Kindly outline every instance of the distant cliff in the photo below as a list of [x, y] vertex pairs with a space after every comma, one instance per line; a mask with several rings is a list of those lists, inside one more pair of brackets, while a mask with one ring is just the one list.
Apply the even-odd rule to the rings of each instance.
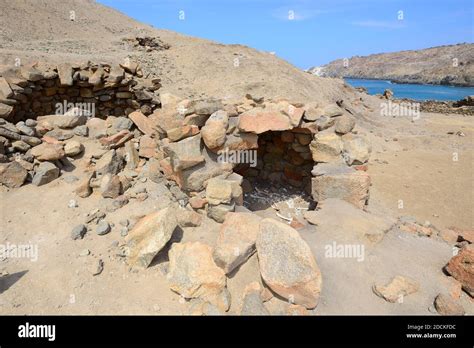
[[462, 44], [442, 46], [425, 49], [376, 54], [362, 57], [356, 56], [346, 59], [339, 59], [321, 67], [313, 67], [307, 71], [319, 76], [334, 77], [344, 77], [389, 80], [400, 83], [418, 83], [465, 86], [474, 86], [474, 44]]

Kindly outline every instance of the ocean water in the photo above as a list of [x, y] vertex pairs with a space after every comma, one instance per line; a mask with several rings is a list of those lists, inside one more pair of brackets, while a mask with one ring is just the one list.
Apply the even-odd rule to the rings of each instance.
[[427, 100], [454, 101], [460, 100], [469, 95], [474, 95], [474, 87], [460, 87], [436, 85], [414, 84], [398, 84], [383, 80], [355, 79], [350, 79], [348, 78], [344, 80], [353, 87], [365, 87], [369, 94], [382, 94], [385, 89], [392, 89], [395, 98], [407, 98], [420, 101]]

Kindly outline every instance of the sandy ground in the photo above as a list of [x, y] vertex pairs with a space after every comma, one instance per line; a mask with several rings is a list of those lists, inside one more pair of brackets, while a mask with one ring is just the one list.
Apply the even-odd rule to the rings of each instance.
[[[141, 272], [130, 271], [120, 255], [119, 245], [124, 241], [119, 232], [119, 221], [125, 218], [132, 219], [169, 205], [170, 198], [163, 183], [157, 184], [149, 180], [141, 185], [147, 188], [150, 197], [143, 202], [132, 200], [127, 206], [107, 215], [107, 221], [115, 224], [112, 232], [100, 237], [93, 231], [88, 232], [83, 240], [73, 241], [70, 236], [71, 229], [84, 221], [84, 215], [96, 208], [105, 206], [108, 202], [97, 194], [85, 199], [77, 198], [72, 192], [74, 185], [60, 179], [39, 188], [29, 185], [13, 190], [2, 189], [0, 193], [0, 209], [1, 215], [0, 244], [38, 244], [39, 259], [35, 262], [28, 259], [4, 259], [0, 261], [0, 272], [9, 274], [0, 278], [0, 314], [185, 314], [189, 312], [189, 304], [169, 289], [165, 276], [166, 264], [166, 249], [162, 252], [150, 268]], [[370, 135], [374, 147], [369, 169], [373, 182], [369, 207], [369, 211], [390, 216], [413, 216], [421, 222], [428, 220], [440, 229], [449, 226], [473, 228], [473, 193], [472, 186], [473, 124], [469, 117], [430, 114], [413, 123], [406, 119], [387, 119], [387, 129], [405, 129], [398, 133], [397, 142], [388, 134], [380, 135], [375, 127]], [[380, 244], [367, 249], [365, 262], [358, 262], [354, 259], [332, 259], [324, 257], [324, 245], [338, 239], [334, 236], [318, 232], [318, 227], [308, 226], [300, 232], [315, 254], [323, 276], [323, 287], [320, 303], [313, 314], [431, 314], [430, 309], [434, 298], [444, 287], [442, 268], [452, 255], [451, 247], [442, 241], [405, 234], [388, 233]], [[385, 283], [398, 273], [420, 281], [421, 291], [406, 298], [403, 304], [390, 304], [374, 295], [371, 290], [373, 283]], [[243, 287], [253, 280], [260, 280], [257, 256], [253, 255], [228, 281], [228, 288], [233, 295], [230, 313], [238, 313]], [[173, 240], [192, 241], [198, 240], [214, 245], [220, 225], [207, 218], [201, 228], [187, 229], [175, 236]], [[464, 293], [461, 302], [468, 313], [474, 314], [474, 302]], [[91, 271], [100, 258], [105, 263], [101, 275], [93, 276]], [[273, 299], [267, 304], [277, 312], [286, 305], [283, 301]], [[83, 167], [82, 159], [75, 161], [76, 170], [62, 175], [80, 175]], [[78, 208], [68, 208], [68, 201], [77, 199]], [[459, 151], [459, 161], [452, 162], [452, 151]], [[465, 133], [464, 137], [445, 133], [459, 130]], [[79, 256], [84, 249], [90, 250], [90, 256]], [[400, 198], [404, 203], [403, 209], [397, 209]]]

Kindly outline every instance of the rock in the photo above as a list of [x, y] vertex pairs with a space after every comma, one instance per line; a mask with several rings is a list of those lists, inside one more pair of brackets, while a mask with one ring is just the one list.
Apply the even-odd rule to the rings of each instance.
[[121, 195], [122, 189], [122, 184], [119, 177], [117, 175], [105, 174], [102, 179], [101, 182], [100, 188], [102, 197], [115, 199], [116, 198]]
[[167, 278], [170, 284], [171, 289], [187, 299], [198, 298], [217, 306], [220, 310], [227, 311], [231, 303], [228, 299], [229, 295], [226, 288], [226, 277], [223, 270], [214, 263], [212, 256], [212, 248], [209, 246], [200, 242], [189, 242], [185, 243], [174, 243], [169, 252], [170, 263]]
[[366, 172], [353, 170], [351, 167], [351, 171], [345, 172], [340, 172], [336, 171], [332, 172], [312, 178], [312, 197], [317, 203], [329, 198], [338, 198], [346, 201], [361, 209], [363, 209], [369, 197], [370, 177]]
[[88, 134], [89, 138], [96, 139], [98, 139], [107, 136], [107, 125], [106, 121], [98, 118], [92, 118], [87, 121], [86, 126], [88, 130]]
[[35, 137], [25, 136], [21, 136], [21, 141], [22, 141], [33, 147], [41, 144], [41, 139]]
[[50, 126], [57, 127], [63, 129], [70, 129], [74, 128], [78, 126], [85, 125], [89, 118], [85, 115], [70, 115], [64, 114], [66, 115], [57, 115], [39, 116], [37, 119], [39, 125], [46, 123], [52, 125]]
[[281, 131], [288, 130], [292, 128], [292, 126], [288, 117], [278, 111], [274, 110], [267, 110], [260, 108], [254, 108], [240, 115], [239, 123], [239, 127], [240, 131], [244, 132], [248, 132], [252, 133], [259, 134], [269, 131]]
[[319, 131], [322, 131], [327, 129], [333, 126], [335, 122], [335, 120], [334, 119], [327, 116], [322, 116], [318, 118], [314, 123]]
[[21, 133], [27, 136], [31, 137], [35, 136], [35, 130], [25, 125], [24, 123], [20, 122], [16, 124], [16, 127], [20, 132]]
[[413, 293], [417, 292], [419, 289], [419, 284], [415, 281], [409, 278], [401, 276], [395, 276], [390, 283], [385, 286], [375, 285], [372, 287], [374, 293], [378, 296], [383, 298], [387, 301], [393, 303], [397, 302], [402, 302], [404, 297]]
[[65, 153], [61, 144], [53, 144], [43, 143], [39, 145], [32, 148], [30, 153], [34, 157], [40, 161], [53, 161], [58, 160], [64, 157]]
[[442, 315], [454, 315], [461, 316], [465, 314], [465, 311], [461, 304], [460, 304], [454, 300], [449, 296], [444, 294], [438, 294], [435, 299], [434, 301], [434, 305], [438, 313]]
[[81, 224], [75, 227], [74, 227], [71, 233], [72, 240], [83, 239], [87, 231], [87, 227], [85, 225]]
[[351, 132], [355, 125], [355, 118], [351, 116], [344, 115], [339, 117], [338, 117], [335, 123], [335, 132], [341, 134], [345, 134]]
[[201, 152], [201, 136], [199, 133], [198, 135], [184, 139], [178, 142], [171, 143], [166, 146], [165, 150], [170, 157], [170, 162], [172, 167], [174, 171], [177, 171], [189, 168], [197, 165], [205, 161], [204, 157]]
[[66, 156], [70, 157], [74, 157], [80, 154], [84, 151], [84, 147], [80, 142], [72, 140], [72, 141], [67, 142], [64, 147], [64, 149]]
[[13, 110], [13, 107], [11, 106], [0, 102], [0, 119], [8, 119], [11, 114]]
[[348, 137], [343, 137], [343, 156], [346, 161], [348, 165], [359, 164], [363, 164], [369, 160], [371, 149], [370, 145], [365, 138], [358, 136], [352, 136]]
[[62, 141], [69, 139], [73, 137], [73, 133], [71, 132], [64, 131], [59, 129], [54, 129], [50, 131], [49, 131], [43, 136], [43, 140], [47, 138], [54, 139], [59, 143]]
[[178, 215], [178, 223], [180, 227], [196, 227], [201, 225], [203, 217], [204, 216], [192, 210], [188, 210], [180, 209]]
[[197, 101], [194, 106], [195, 113], [198, 115], [211, 115], [219, 110], [223, 109], [222, 101], [209, 99], [210, 100], [205, 100]]
[[118, 173], [123, 169], [124, 165], [124, 160], [122, 156], [115, 150], [110, 150], [101, 157], [96, 163], [95, 169], [98, 176], [108, 174], [112, 174], [114, 175]]
[[12, 97], [14, 93], [13, 92], [9, 84], [4, 77], [0, 77], [0, 96], [3, 96], [3, 98], [8, 98]]
[[171, 142], [175, 142], [191, 136], [193, 136], [199, 133], [199, 129], [197, 126], [193, 125], [185, 125], [183, 126], [170, 129], [167, 131], [167, 135], [169, 139]]
[[30, 150], [30, 145], [29, 145], [25, 142], [21, 140], [17, 140], [19, 141], [14, 141], [12, 144], [12, 149], [15, 151], [24, 152], [28, 151], [29, 148]]
[[328, 130], [319, 133], [314, 136], [314, 141], [312, 141], [310, 145], [310, 149], [312, 154], [313, 161], [318, 162], [328, 162], [335, 161], [338, 159], [343, 148], [343, 144], [339, 136], [331, 131], [332, 130]]
[[439, 236], [446, 242], [450, 244], [454, 244], [458, 241], [458, 237], [459, 237], [458, 233], [451, 229], [444, 229], [439, 232]]
[[60, 171], [60, 169], [58, 168], [53, 164], [49, 162], [43, 162], [36, 168], [34, 178], [33, 176], [32, 184], [38, 186], [44, 185], [54, 180], [59, 177]]
[[231, 202], [232, 196], [232, 183], [226, 180], [218, 178], [211, 178], [208, 182], [206, 189], [206, 198], [209, 204], [213, 205], [217, 205], [223, 203], [227, 204]]
[[330, 117], [334, 117], [343, 115], [343, 112], [341, 108], [336, 104], [330, 104], [323, 108], [323, 112], [324, 116]]
[[73, 70], [71, 65], [66, 63], [67, 64], [64, 64], [58, 65], [57, 69], [61, 86], [73, 86]]
[[10, 188], [17, 188], [21, 186], [25, 181], [28, 175], [27, 170], [16, 161], [13, 161], [9, 163], [0, 163], [0, 183]]
[[95, 276], [101, 274], [104, 268], [104, 264], [103, 260], [99, 259], [91, 265], [90, 265], [89, 269], [92, 275]]
[[126, 238], [127, 245], [129, 249], [129, 254], [128, 263], [133, 266], [137, 266], [147, 268], [161, 249], [162, 249], [171, 238], [174, 231], [178, 225], [178, 221], [175, 213], [176, 207], [169, 207], [148, 215], [143, 218], [135, 225]]
[[225, 143], [226, 139], [226, 127], [224, 121], [212, 121], [209, 119], [201, 130], [201, 135], [204, 142], [206, 146], [210, 149], [216, 149], [220, 147]]
[[133, 122], [141, 132], [149, 136], [153, 136], [156, 132], [154, 128], [154, 123], [147, 117], [142, 113], [139, 111], [135, 111], [128, 115], [128, 116]]
[[462, 288], [472, 297], [474, 297], [474, 244], [470, 244], [463, 247], [456, 256], [452, 257], [445, 268], [447, 272], [462, 284]]
[[155, 140], [149, 136], [145, 135], [140, 138], [139, 149], [139, 157], [150, 158], [154, 158], [157, 154], [157, 145]]
[[255, 281], [249, 284], [245, 287], [242, 300], [242, 304], [240, 312], [240, 315], [270, 315], [269, 311], [264, 307], [263, 301], [261, 297], [261, 287], [259, 283]]
[[235, 209], [235, 204], [234, 203], [230, 204], [208, 205], [208, 216], [217, 222], [220, 223], [224, 222], [225, 217], [229, 212], [233, 212]]
[[137, 62], [132, 61], [128, 58], [126, 59], [125, 59], [124, 63], [119, 64], [120, 68], [121, 67], [127, 72], [133, 75], [135, 75], [139, 66]]
[[190, 204], [193, 209], [200, 209], [204, 208], [207, 203], [208, 203], [206, 199], [196, 196], [190, 198], [189, 201]]
[[297, 231], [285, 224], [272, 219], [263, 219], [260, 224], [260, 228], [256, 243], [256, 247], [258, 255], [261, 276], [267, 285], [276, 293], [288, 300], [292, 303], [302, 305], [309, 309], [315, 308], [318, 302], [322, 283], [321, 275], [315, 259], [309, 247], [301, 237]]
[[101, 236], [104, 235], [108, 234], [111, 230], [110, 224], [107, 222], [103, 220], [101, 220], [98, 224], [96, 228], [96, 233]]
[[223, 269], [226, 274], [230, 273], [247, 260], [255, 251], [255, 246], [256, 240], [259, 230], [259, 224], [262, 219], [254, 213], [228, 213], [225, 217], [224, 222], [221, 226], [215, 249], [214, 248], [213, 257], [216, 264]]
[[74, 191], [76, 195], [77, 195], [82, 198], [86, 198], [92, 194], [92, 189], [90, 185], [90, 183], [91, 179], [95, 176], [95, 172], [90, 174], [86, 174], [86, 178], [81, 179], [78, 185]]
[[108, 137], [103, 137], [100, 139], [100, 143], [105, 147], [110, 148], [116, 148], [120, 147], [131, 139], [132, 139], [134, 135], [130, 131], [126, 130], [122, 130], [122, 131]]
[[380, 216], [366, 212], [345, 201], [337, 199], [328, 199], [321, 203], [320, 209], [316, 211], [306, 211], [304, 214], [305, 219], [311, 223], [317, 225], [317, 229], [322, 233], [327, 233], [332, 235], [336, 238], [347, 241], [347, 243], [355, 241], [363, 242], [364, 244], [368, 241], [374, 243], [380, 242], [394, 224], [395, 220], [384, 216]]

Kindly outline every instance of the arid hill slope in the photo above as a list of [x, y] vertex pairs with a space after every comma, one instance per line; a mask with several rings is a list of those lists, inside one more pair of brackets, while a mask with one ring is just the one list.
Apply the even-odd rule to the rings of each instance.
[[[38, 60], [51, 62], [72, 61], [96, 61], [121, 62], [127, 56], [140, 61], [146, 72], [159, 76], [162, 80], [164, 90], [182, 96], [198, 97], [202, 95], [223, 98], [241, 97], [249, 92], [270, 97], [282, 96], [297, 101], [333, 101], [341, 99], [349, 100], [355, 96], [352, 90], [344, 86], [341, 80], [323, 79], [306, 73], [286, 62], [270, 54], [239, 45], [223, 45], [206, 40], [185, 36], [165, 30], [158, 30], [134, 20], [117, 11], [99, 4], [92, 0], [20, 0], [16, 1], [0, 0], [0, 21], [2, 25], [0, 29], [0, 64], [13, 64], [18, 57], [24, 65]], [[136, 37], [155, 37], [170, 45], [169, 49], [149, 52], [132, 44]], [[75, 20], [69, 18], [74, 10]]]
[[454, 45], [442, 46], [419, 50], [377, 54], [362, 57], [356, 56], [349, 59], [344, 67], [344, 59], [335, 60], [326, 65], [309, 69], [313, 73], [321, 76], [362, 78], [390, 80], [402, 83], [421, 83], [468, 86], [474, 86], [474, 44], [460, 44]]

